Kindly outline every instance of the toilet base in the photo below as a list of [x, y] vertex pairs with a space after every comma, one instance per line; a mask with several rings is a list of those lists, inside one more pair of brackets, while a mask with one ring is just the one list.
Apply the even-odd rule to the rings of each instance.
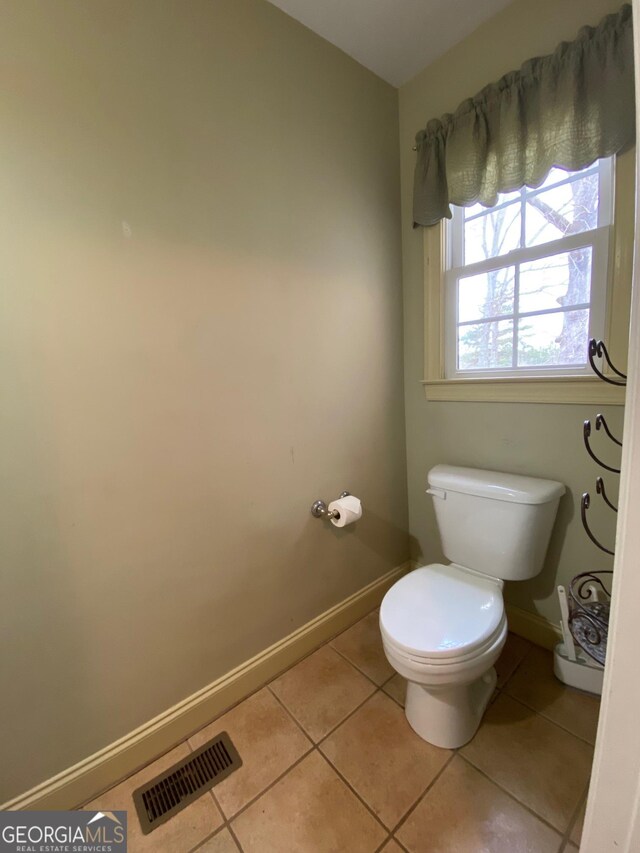
[[436, 746], [452, 749], [466, 744], [475, 734], [497, 683], [497, 674], [492, 666], [484, 675], [470, 683], [439, 688], [428, 687], [408, 680], [405, 711], [408, 722], [417, 734], [426, 741]]

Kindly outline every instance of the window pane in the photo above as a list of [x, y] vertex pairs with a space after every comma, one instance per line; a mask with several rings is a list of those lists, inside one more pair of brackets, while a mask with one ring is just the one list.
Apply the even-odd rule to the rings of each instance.
[[586, 364], [588, 340], [589, 310], [584, 309], [574, 311], [553, 313], [539, 316], [520, 318], [518, 326], [518, 366], [581, 365]]
[[528, 197], [526, 208], [525, 223], [526, 246], [532, 246], [558, 239], [566, 235], [579, 233], [598, 227], [598, 207], [599, 189], [598, 174], [592, 173], [578, 180], [555, 187]]
[[464, 264], [469, 264], [502, 255], [520, 247], [521, 229], [520, 219], [521, 213], [521, 206], [519, 201], [497, 210], [488, 209], [486, 213], [469, 221], [465, 220], [464, 237]]
[[559, 182], [564, 180], [572, 174], [574, 174], [574, 172], [557, 167], [553, 167], [550, 171], [545, 179], [539, 187], [543, 188], [551, 186]]
[[513, 320], [506, 320], [481, 323], [458, 327], [458, 369], [465, 370], [496, 368], [512, 368], [513, 338]]
[[498, 316], [513, 313], [514, 291], [514, 267], [506, 267], [494, 271], [460, 279], [458, 285], [458, 322], [465, 322]]
[[592, 247], [583, 248], [550, 256], [533, 262], [524, 263], [520, 266], [519, 309], [521, 313], [554, 309], [569, 306], [590, 303], [591, 265]]
[[[464, 210], [466, 219], [480, 213], [489, 211], [493, 208], [480, 204], [482, 203], [476, 203], [468, 207], [462, 208]], [[511, 192], [499, 194], [496, 205], [521, 198], [521, 190], [516, 190]]]

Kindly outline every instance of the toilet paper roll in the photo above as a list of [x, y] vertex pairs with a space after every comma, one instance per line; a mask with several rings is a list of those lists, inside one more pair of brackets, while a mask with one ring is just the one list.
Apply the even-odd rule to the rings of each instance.
[[356, 521], [362, 517], [362, 508], [361, 501], [355, 496], [350, 495], [331, 502], [328, 507], [329, 511], [336, 511], [339, 515], [330, 519], [332, 524], [337, 527], [343, 527]]

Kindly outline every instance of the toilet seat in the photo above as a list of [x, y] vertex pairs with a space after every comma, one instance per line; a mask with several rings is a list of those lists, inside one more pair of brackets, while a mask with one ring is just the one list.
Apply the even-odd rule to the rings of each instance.
[[491, 650], [506, 632], [506, 625], [501, 582], [454, 565], [433, 564], [412, 571], [396, 583], [386, 594], [380, 609], [380, 626], [383, 639], [404, 660], [429, 667], [448, 666], [466, 662], [471, 663]]

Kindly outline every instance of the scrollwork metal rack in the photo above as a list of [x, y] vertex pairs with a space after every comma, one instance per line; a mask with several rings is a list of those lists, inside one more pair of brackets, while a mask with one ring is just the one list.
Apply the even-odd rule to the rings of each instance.
[[[603, 569], [584, 572], [575, 576], [569, 584], [569, 626], [572, 636], [585, 653], [600, 664], [605, 664], [610, 608], [612, 571]], [[589, 343], [588, 354], [590, 365], [597, 376], [606, 383], [618, 386], [626, 386], [626, 375], [616, 368], [612, 362], [605, 344], [600, 340], [592, 339]], [[592, 506], [590, 492], [584, 492], [581, 501], [581, 520], [588, 537], [595, 546], [606, 554], [613, 555], [615, 550], [604, 545], [593, 532], [588, 521], [588, 510]], [[588, 454], [604, 470], [616, 474], [620, 474], [620, 466], [602, 460], [591, 447], [592, 425], [590, 420], [585, 420], [583, 426], [583, 441]], [[602, 430], [616, 447], [622, 447], [622, 442], [612, 432], [604, 416], [598, 413], [595, 419], [595, 431]], [[596, 480], [596, 492], [608, 508], [617, 513], [617, 508], [607, 493], [603, 476], [598, 476]]]

